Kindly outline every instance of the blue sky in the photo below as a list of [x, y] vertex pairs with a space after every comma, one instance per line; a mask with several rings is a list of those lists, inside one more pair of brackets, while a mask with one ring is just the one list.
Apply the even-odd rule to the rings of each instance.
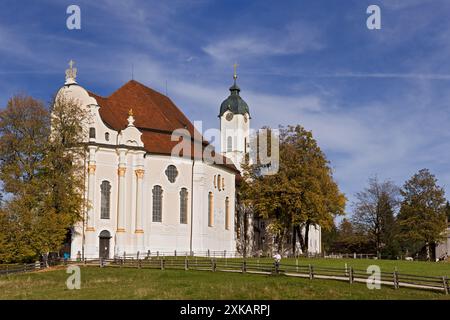
[[[391, 179], [400, 185], [421, 168], [430, 168], [450, 195], [450, 0], [393, 0], [215, 1], [193, 0], [169, 1], [69, 1], [57, 0], [23, 1], [0, 0], [0, 106], [4, 106], [11, 95], [22, 91], [48, 102], [64, 81], [64, 73], [69, 59], [75, 59], [80, 84], [94, 92], [107, 96], [131, 78], [132, 64], [135, 79], [164, 93], [167, 85], [169, 97], [193, 120], [203, 120], [204, 127], [218, 127], [217, 115], [221, 101], [226, 98], [232, 79], [232, 65], [237, 61], [241, 94], [250, 106], [253, 127], [300, 124], [312, 131], [331, 162], [336, 180], [349, 199], [366, 185], [367, 178], [376, 174], [381, 179]], [[374, 31], [366, 29], [366, 9], [371, 3], [381, 6], [382, 29]], [[81, 30], [67, 30], [66, 25], [66, 9], [72, 3], [81, 7]]]

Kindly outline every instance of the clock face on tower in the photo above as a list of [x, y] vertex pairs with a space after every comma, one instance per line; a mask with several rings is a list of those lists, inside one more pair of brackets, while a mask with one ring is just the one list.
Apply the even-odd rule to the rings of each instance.
[[226, 120], [231, 121], [233, 118], [233, 114], [234, 113], [230, 112], [226, 115]]

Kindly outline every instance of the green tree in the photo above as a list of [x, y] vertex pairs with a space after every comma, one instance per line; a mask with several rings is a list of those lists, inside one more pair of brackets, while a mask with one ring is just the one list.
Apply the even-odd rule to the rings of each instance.
[[324, 252], [328, 253], [333, 251], [334, 245], [336, 243], [338, 235], [338, 229], [334, 223], [333, 224], [329, 230], [323, 230], [322, 233], [322, 248]]
[[331, 251], [337, 253], [371, 253], [373, 249], [373, 245], [366, 235], [355, 227], [349, 219], [344, 218], [339, 225], [337, 229], [337, 233], [336, 238], [331, 247]]
[[[333, 178], [331, 169], [328, 161], [310, 132], [298, 125], [296, 126], [280, 127], [279, 160], [279, 171], [273, 175], [261, 175], [261, 164], [244, 165], [244, 182], [242, 188], [243, 197], [258, 215], [272, 221], [269, 228], [275, 236], [280, 252], [283, 240], [290, 232], [293, 237], [292, 250], [295, 255], [295, 245], [297, 238], [304, 253], [308, 253], [309, 235], [309, 227], [313, 225], [321, 226], [325, 230], [331, 229], [334, 223], [334, 216], [343, 214], [346, 200]], [[301, 232], [304, 227], [305, 233]]]
[[74, 223], [82, 218], [82, 210], [84, 203], [82, 195], [83, 186], [82, 179], [84, 171], [80, 161], [85, 153], [82, 145], [83, 129], [81, 125], [87, 116], [87, 112], [80, 108], [76, 102], [59, 95], [52, 103], [52, 113], [39, 101], [25, 95], [17, 95], [10, 99], [7, 106], [0, 114], [0, 178], [3, 190], [8, 196], [1, 211], [0, 244], [0, 258], [4, 261], [20, 261], [34, 259], [41, 254], [58, 250], [66, 237], [67, 231]]
[[399, 238], [402, 242], [404, 248], [416, 252], [425, 246], [427, 260], [431, 260], [430, 246], [443, 239], [443, 234], [447, 226], [446, 217], [446, 202], [443, 188], [437, 185], [437, 178], [426, 169], [422, 169], [411, 177], [404, 185], [401, 191], [403, 198], [398, 218], [399, 234]]
[[392, 182], [388, 180], [383, 182], [378, 181], [376, 177], [369, 179], [369, 184], [364, 190], [356, 194], [356, 200], [353, 205], [354, 209], [352, 221], [356, 228], [367, 235], [370, 241], [374, 244], [377, 257], [381, 258], [382, 253], [390, 255], [394, 253], [395, 243], [394, 244], [395, 226], [395, 221], [394, 212], [398, 206], [399, 202], [399, 188]]

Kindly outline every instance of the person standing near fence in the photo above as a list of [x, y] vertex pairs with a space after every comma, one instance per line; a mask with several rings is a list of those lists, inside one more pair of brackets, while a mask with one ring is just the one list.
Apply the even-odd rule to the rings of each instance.
[[273, 257], [275, 261], [274, 260], [275, 270], [278, 275], [279, 271], [279, 268], [281, 259], [281, 255], [277, 252]]

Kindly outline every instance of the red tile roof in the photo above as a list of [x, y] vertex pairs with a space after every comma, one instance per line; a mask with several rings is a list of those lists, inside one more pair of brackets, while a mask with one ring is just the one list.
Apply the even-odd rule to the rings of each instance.
[[[203, 140], [202, 135], [198, 132], [190, 121], [174, 103], [166, 96], [132, 79], [109, 96], [105, 98], [88, 91], [89, 95], [96, 99], [100, 107], [99, 112], [102, 119], [108, 126], [117, 131], [125, 129], [127, 125], [128, 112], [132, 108], [135, 121], [134, 125], [142, 132], [142, 140], [146, 151], [150, 153], [170, 155], [174, 146], [179, 142], [170, 140], [173, 130], [184, 128], [189, 131], [192, 138], [199, 137], [196, 141], [192, 141], [192, 145], [202, 143], [202, 149], [199, 148], [195, 155], [195, 159], [201, 159], [202, 155], [200, 151], [208, 145], [208, 142]], [[236, 172], [239, 172], [229, 159], [222, 157], [223, 162], [223, 166]], [[194, 153], [195, 148], [191, 147], [192, 153]]]

